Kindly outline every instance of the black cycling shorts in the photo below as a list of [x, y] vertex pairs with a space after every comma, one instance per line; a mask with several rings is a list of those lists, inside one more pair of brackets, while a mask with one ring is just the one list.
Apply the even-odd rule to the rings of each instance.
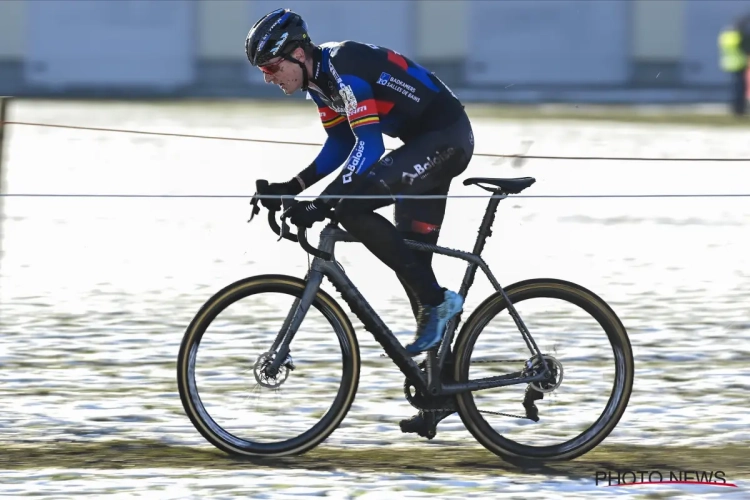
[[[452, 180], [465, 171], [473, 155], [474, 141], [470, 120], [464, 111], [457, 121], [442, 130], [426, 132], [409, 140], [403, 145], [383, 157], [369, 172], [359, 195], [447, 195]], [[426, 235], [434, 233], [435, 239], [443, 221], [447, 199], [441, 198], [395, 200], [391, 197], [376, 199], [342, 199], [336, 209], [348, 214], [360, 212], [370, 212], [394, 203], [394, 222], [400, 231]]]

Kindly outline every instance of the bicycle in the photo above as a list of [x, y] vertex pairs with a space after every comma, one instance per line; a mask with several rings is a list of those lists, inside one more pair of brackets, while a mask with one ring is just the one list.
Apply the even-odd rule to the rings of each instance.
[[[510, 195], [519, 193], [536, 182], [533, 177], [516, 178], [468, 178], [462, 184], [475, 185], [491, 193], [472, 253], [408, 240], [408, 245], [414, 249], [461, 259], [468, 263], [459, 293], [465, 298], [474, 281], [476, 270], [481, 269], [495, 289], [471, 314], [453, 341], [463, 311], [450, 321], [441, 344], [425, 353], [425, 360], [418, 365], [349, 279], [333, 255], [336, 242], [357, 242], [332, 219], [321, 232], [317, 249], [309, 244], [304, 227], [292, 234], [283, 218], [281, 228], [276, 221], [276, 211], [268, 211], [268, 223], [278, 236], [300, 244], [314, 258], [304, 279], [282, 274], [265, 274], [239, 280], [218, 291], [202, 306], [185, 331], [178, 355], [178, 387], [184, 410], [195, 427], [209, 443], [231, 455], [258, 456], [285, 456], [305, 453], [323, 442], [341, 423], [349, 411], [359, 386], [360, 364], [359, 344], [350, 320], [336, 300], [320, 287], [324, 276], [328, 279], [361, 322], [383, 348], [386, 354], [405, 376], [404, 395], [414, 407], [427, 411], [455, 411], [474, 438], [489, 451], [509, 462], [572, 460], [592, 450], [613, 431], [625, 411], [631, 394], [634, 374], [633, 354], [627, 332], [617, 315], [605, 301], [584, 287], [565, 280], [543, 278], [520, 281], [502, 288], [481, 256], [493, 224], [499, 202]], [[294, 302], [271, 346], [250, 362], [257, 385], [277, 390], [296, 368], [290, 354], [290, 345], [311, 307], [321, 312], [335, 332], [342, 355], [342, 380], [331, 408], [307, 432], [272, 443], [242, 439], [228, 432], [208, 414], [198, 393], [195, 381], [196, 354], [205, 331], [220, 312], [242, 298], [267, 292], [276, 292], [293, 296]], [[561, 361], [540, 351], [515, 306], [524, 301], [542, 297], [558, 299], [580, 307], [604, 329], [615, 356], [615, 378], [607, 404], [594, 424], [572, 439], [550, 446], [532, 446], [516, 442], [495, 431], [481, 415], [475, 404], [473, 392], [521, 384], [527, 384], [523, 402], [525, 416], [496, 412], [491, 413], [539, 421], [540, 417], [535, 402], [562, 386], [563, 368]], [[509, 361], [518, 364], [517, 372], [469, 380], [470, 356], [478, 337], [491, 318], [506, 310], [510, 314], [530, 353], [529, 358]], [[251, 201], [253, 208], [249, 223], [259, 211], [257, 193]]]

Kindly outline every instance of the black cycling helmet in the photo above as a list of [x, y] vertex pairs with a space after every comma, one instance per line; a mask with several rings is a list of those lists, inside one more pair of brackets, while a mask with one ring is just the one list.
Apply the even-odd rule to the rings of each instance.
[[302, 89], [306, 91], [308, 84], [308, 77], [305, 65], [290, 56], [296, 48], [308, 46], [311, 42], [305, 21], [297, 14], [288, 9], [278, 9], [264, 16], [253, 25], [246, 38], [245, 47], [247, 57], [253, 66], [261, 66], [276, 57], [282, 57], [298, 64], [302, 67], [304, 80]]

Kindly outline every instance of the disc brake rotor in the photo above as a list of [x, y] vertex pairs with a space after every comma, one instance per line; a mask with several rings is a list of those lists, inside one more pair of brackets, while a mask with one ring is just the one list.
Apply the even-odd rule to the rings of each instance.
[[275, 389], [279, 388], [287, 380], [290, 370], [291, 356], [279, 367], [279, 372], [274, 376], [269, 376], [267, 371], [274, 359], [276, 353], [267, 352], [259, 356], [253, 368], [253, 372], [257, 383], [261, 386], [266, 388]]
[[[542, 380], [530, 383], [529, 386], [535, 390], [542, 393], [549, 393], [555, 390], [561, 385], [563, 378], [563, 366], [557, 359], [549, 355], [543, 355], [543, 357], [549, 370], [547, 377]], [[535, 373], [541, 373], [544, 367], [541, 361], [535, 358], [531, 370]]]

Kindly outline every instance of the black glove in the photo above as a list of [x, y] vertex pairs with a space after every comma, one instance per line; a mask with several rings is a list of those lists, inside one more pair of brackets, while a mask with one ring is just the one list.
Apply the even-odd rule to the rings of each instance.
[[289, 217], [292, 224], [296, 226], [301, 226], [309, 229], [315, 222], [323, 221], [332, 209], [330, 205], [325, 204], [323, 200], [319, 199], [312, 201], [307, 201], [298, 203], [286, 210], [281, 217]]
[[[259, 195], [272, 195], [276, 196], [289, 195], [297, 195], [302, 191], [300, 183], [295, 179], [282, 183], [273, 183], [269, 184], [267, 180], [260, 180], [256, 181], [256, 190]], [[277, 211], [281, 209], [282, 201], [280, 198], [261, 198], [260, 201], [265, 208], [271, 211]]]

